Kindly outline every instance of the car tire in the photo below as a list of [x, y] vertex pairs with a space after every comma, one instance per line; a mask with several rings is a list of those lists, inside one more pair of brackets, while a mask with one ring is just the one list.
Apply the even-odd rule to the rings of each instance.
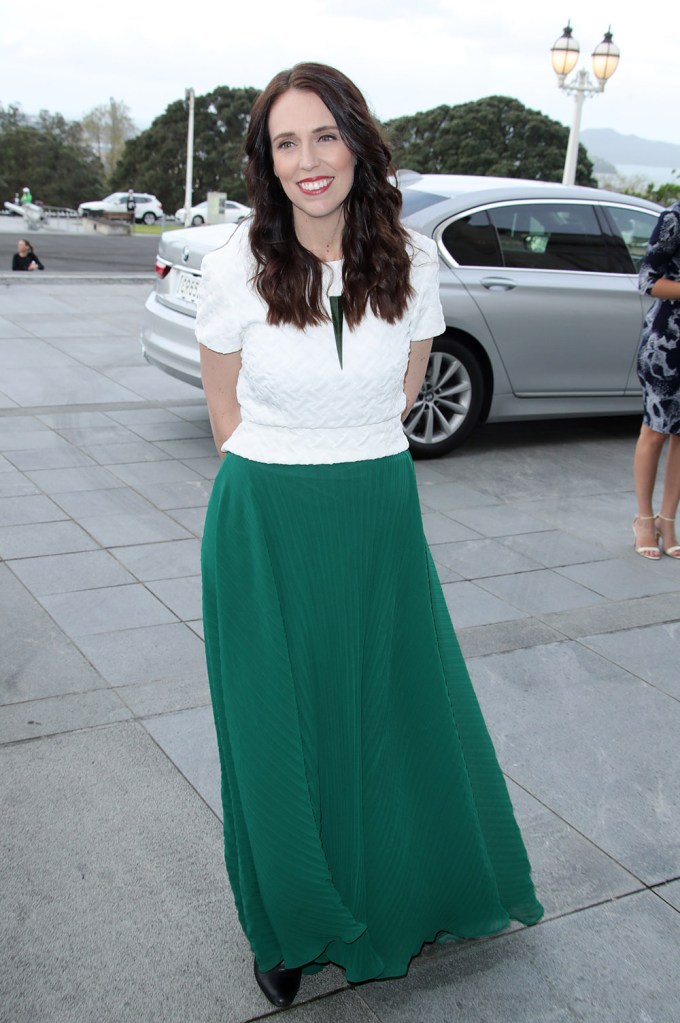
[[204, 224], [204, 220], [203, 216], [199, 215], [195, 215], [191, 222], [192, 226], [200, 226]]
[[143, 214], [142, 221], [145, 225], [153, 225], [156, 221], [156, 216], [152, 211], [148, 211]]
[[403, 424], [413, 458], [433, 458], [446, 454], [462, 444], [478, 423], [484, 402], [485, 380], [479, 358], [469, 344], [458, 338], [446, 334], [434, 340], [423, 385], [412, 410]]

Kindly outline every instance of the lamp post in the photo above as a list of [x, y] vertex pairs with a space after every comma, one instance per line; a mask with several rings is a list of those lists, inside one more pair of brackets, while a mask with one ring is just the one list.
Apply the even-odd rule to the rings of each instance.
[[613, 42], [611, 27], [604, 35], [603, 39], [592, 53], [592, 69], [598, 83], [593, 82], [585, 68], [580, 68], [573, 81], [567, 83], [567, 77], [574, 68], [579, 59], [580, 47], [572, 35], [573, 31], [569, 23], [564, 29], [563, 34], [555, 43], [551, 49], [552, 66], [558, 77], [558, 87], [575, 97], [575, 109], [569, 136], [563, 176], [563, 184], [574, 184], [577, 164], [582, 107], [585, 99], [603, 91], [607, 81], [615, 73], [620, 57], [619, 49]]
[[187, 154], [186, 161], [185, 195], [184, 204], [184, 223], [185, 227], [190, 226], [191, 220], [192, 196], [193, 166], [194, 134], [194, 114], [195, 96], [193, 87], [185, 90], [185, 100], [188, 106]]

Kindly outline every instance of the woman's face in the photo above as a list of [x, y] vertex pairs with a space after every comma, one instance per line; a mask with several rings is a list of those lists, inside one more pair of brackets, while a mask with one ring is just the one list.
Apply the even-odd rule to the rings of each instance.
[[19, 240], [17, 244], [17, 250], [19, 255], [23, 257], [27, 255], [30, 251], [29, 245], [23, 240]]
[[268, 126], [273, 158], [274, 171], [294, 208], [294, 218], [307, 217], [321, 220], [337, 213], [353, 186], [355, 158], [341, 137], [333, 116], [321, 99], [310, 90], [290, 89], [275, 100], [270, 110]]

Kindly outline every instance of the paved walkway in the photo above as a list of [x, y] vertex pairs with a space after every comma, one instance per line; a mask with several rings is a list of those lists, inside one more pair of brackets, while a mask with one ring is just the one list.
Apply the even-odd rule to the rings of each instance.
[[[217, 463], [201, 393], [142, 363], [137, 337], [147, 283], [74, 284], [4, 279], [0, 283], [0, 583], [2, 648], [0, 726], [1, 1021], [9, 1023], [243, 1023], [273, 1012], [252, 982], [250, 953], [237, 923], [223, 865], [217, 764], [201, 641], [198, 557], [203, 515]], [[288, 1019], [311, 1023], [677, 1023], [680, 946], [680, 800], [678, 778], [680, 719], [680, 566], [667, 558], [651, 566], [632, 552], [630, 460], [637, 424], [630, 420], [488, 426], [457, 455], [417, 466], [426, 527], [448, 600], [526, 838], [546, 919], [534, 929], [517, 929], [491, 940], [426, 950], [405, 980], [349, 988], [335, 968], [307, 980]]]

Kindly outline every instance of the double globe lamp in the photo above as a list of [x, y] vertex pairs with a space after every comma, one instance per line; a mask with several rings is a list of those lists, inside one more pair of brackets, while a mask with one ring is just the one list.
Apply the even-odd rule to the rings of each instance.
[[563, 176], [563, 184], [574, 185], [575, 181], [579, 142], [581, 117], [584, 98], [603, 91], [606, 83], [616, 70], [620, 57], [619, 48], [614, 44], [611, 29], [605, 33], [602, 41], [597, 45], [592, 54], [592, 69], [598, 84], [593, 82], [585, 68], [581, 68], [577, 73], [575, 81], [567, 82], [567, 77], [577, 64], [580, 53], [579, 43], [573, 38], [570, 22], [564, 29], [563, 34], [555, 43], [551, 49], [552, 66], [558, 77], [558, 87], [575, 96], [575, 109], [568, 143]]

